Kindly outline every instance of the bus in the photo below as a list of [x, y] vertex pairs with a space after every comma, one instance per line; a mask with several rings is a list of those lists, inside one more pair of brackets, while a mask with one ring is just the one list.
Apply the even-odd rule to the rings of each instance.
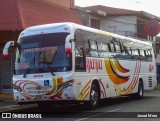
[[156, 69], [154, 51], [151, 43], [147, 41], [143, 41], [136, 39], [119, 35], [104, 31], [87, 27], [73, 23], [65, 22], [67, 23], [59, 23], [40, 25], [27, 28], [23, 31], [20, 34], [17, 42], [11, 41], [7, 42], [3, 50], [3, 58], [8, 59], [8, 48], [15, 45], [16, 51], [16, 55], [14, 72], [12, 84], [13, 89], [14, 99], [18, 104], [31, 103], [38, 103], [38, 106], [43, 107], [48, 107], [54, 103], [69, 102], [87, 103], [89, 107], [93, 109], [97, 107], [101, 99], [123, 96], [131, 96], [137, 99], [143, 99], [144, 90], [154, 89], [157, 84], [156, 77]]

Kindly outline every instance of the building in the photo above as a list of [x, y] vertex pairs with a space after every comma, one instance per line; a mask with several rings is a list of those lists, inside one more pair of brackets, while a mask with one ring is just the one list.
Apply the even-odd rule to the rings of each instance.
[[77, 6], [76, 9], [79, 14], [79, 16], [81, 20], [84, 25], [110, 32], [126, 36], [129, 36], [143, 39], [147, 39], [147, 36], [145, 32], [144, 31], [144, 27], [146, 22], [153, 19], [159, 21], [160, 21], [160, 18], [156, 16], [151, 14], [144, 11], [136, 11], [123, 9], [108, 7], [100, 5], [96, 5], [98, 6], [93, 6], [81, 8]]
[[155, 20], [159, 22], [160, 22], [160, 18], [156, 16], [151, 14], [144, 11], [138, 11], [128, 10], [116, 8], [109, 7], [100, 5], [96, 5], [96, 6], [85, 7], [83, 8], [76, 6], [76, 9], [78, 13], [83, 25], [88, 26], [106, 31], [114, 33], [125, 36], [142, 39], [144, 41], [149, 40], [153, 43], [154, 49], [156, 56], [157, 72], [160, 76], [160, 37], [151, 37], [146, 34], [144, 30], [145, 23], [150, 20]]
[[15, 49], [10, 49], [10, 56], [8, 60], [3, 60], [1, 56], [2, 56], [2, 50], [4, 46], [4, 44], [8, 41], [17, 41], [18, 36], [21, 31], [28, 27], [35, 25], [51, 23], [64, 22], [69, 22], [80, 23], [80, 20], [75, 10], [74, 9], [74, 0], [63, 0], [63, 2], [60, 0], [59, 1], [55, 0], [0, 0], [0, 92], [6, 92], [11, 91], [11, 86], [12, 78], [14, 67], [15, 53]]

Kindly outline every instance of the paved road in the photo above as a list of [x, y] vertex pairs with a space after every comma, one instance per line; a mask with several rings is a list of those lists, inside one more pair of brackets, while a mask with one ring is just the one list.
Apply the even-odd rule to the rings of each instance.
[[[73, 105], [62, 107], [64, 108], [60, 107], [55, 108], [47, 109], [40, 110], [39, 108], [35, 108], [31, 110], [29, 110], [26, 112], [33, 113], [41, 113], [43, 118], [45, 112], [49, 112], [45, 115], [53, 118], [48, 118], [47, 121], [72, 121], [111, 121], [109, 120], [116, 121], [134, 121], [138, 120], [139, 121], [159, 121], [160, 119], [160, 118], [135, 118], [138, 114], [141, 115], [145, 116], [147, 113], [147, 117], [150, 114], [152, 114], [152, 116], [156, 116], [160, 117], [160, 91], [148, 91], [144, 93], [146, 94], [142, 100], [133, 100], [128, 97], [113, 99], [105, 103], [102, 103], [100, 107], [95, 110], [89, 111], [91, 110], [88, 110], [86, 105]], [[21, 111], [20, 113], [25, 113], [26, 109], [25, 111]], [[38, 120], [40, 121], [42, 119], [35, 119], [33, 120]], [[135, 117], [133, 118], [127, 118], [129, 117]], [[64, 113], [59, 113], [59, 112], [63, 112]], [[54, 115], [53, 113], [54, 111]], [[51, 114], [52, 112], [52, 116]]]

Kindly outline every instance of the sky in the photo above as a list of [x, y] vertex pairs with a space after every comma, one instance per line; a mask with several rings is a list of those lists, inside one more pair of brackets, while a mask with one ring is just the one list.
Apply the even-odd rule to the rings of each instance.
[[160, 0], [75, 0], [75, 5], [78, 6], [83, 7], [97, 5], [102, 5], [106, 6], [111, 7], [119, 8], [132, 10], [143, 11], [150, 13], [159, 17], [160, 17]]

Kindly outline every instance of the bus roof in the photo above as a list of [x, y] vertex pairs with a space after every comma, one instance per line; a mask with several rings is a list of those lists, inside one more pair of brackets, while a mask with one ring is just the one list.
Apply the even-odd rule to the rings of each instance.
[[[21, 33], [25, 33], [42, 30], [47, 30], [57, 28], [57, 29], [62, 27], [63, 28], [67, 27], [70, 30], [67, 30], [71, 33], [74, 33], [76, 29], [79, 29], [91, 32], [96, 33], [100, 35], [109, 37], [119, 39], [119, 41], [123, 43], [125, 45], [137, 48], [141, 48], [148, 49], [146, 48], [150, 49], [152, 47], [152, 43], [148, 41], [143, 41], [141, 40], [128, 37], [127, 37], [120, 35], [108, 32], [96, 29], [84, 26], [69, 22], [66, 22], [62, 23], [56, 23], [48, 24], [33, 26], [26, 29]], [[61, 31], [60, 29], [59, 31]]]

